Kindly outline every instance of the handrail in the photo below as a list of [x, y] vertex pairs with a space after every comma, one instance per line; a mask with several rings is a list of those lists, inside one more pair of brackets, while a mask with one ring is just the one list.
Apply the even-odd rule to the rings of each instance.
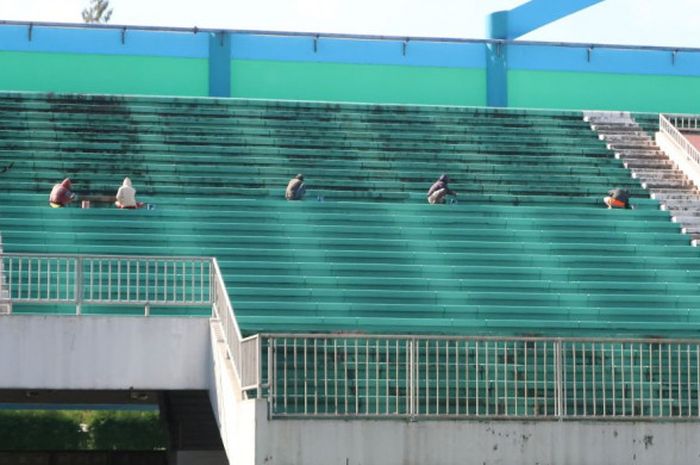
[[[686, 116], [676, 115], [669, 115], [659, 114], [659, 123], [660, 131], [668, 136], [678, 147], [682, 149], [686, 156], [687, 160], [693, 162], [696, 166], [700, 167], [700, 151], [681, 133], [676, 124], [686, 125], [686, 121], [690, 121], [690, 118]], [[695, 118], [694, 127], [698, 128], [697, 120]]]
[[298, 336], [260, 335], [268, 363], [263, 378], [267, 380], [270, 413], [272, 417], [453, 419], [458, 418], [541, 419], [700, 420], [700, 339], [679, 342], [675, 340], [590, 339], [562, 338], [490, 338], [468, 336], [436, 338], [417, 336], [388, 337], [365, 335], [310, 335]]
[[228, 294], [217, 260], [213, 257], [212, 262], [213, 277], [212, 284], [212, 309], [214, 317], [221, 322], [223, 329], [223, 335], [229, 356], [232, 361], [243, 391], [260, 388], [260, 374], [258, 370], [245, 369], [252, 365], [256, 368], [259, 364], [260, 350], [251, 351], [251, 346], [258, 348], [257, 336], [243, 337], [235, 317], [235, 313]]
[[637, 337], [628, 338], [616, 337], [577, 337], [547, 336], [521, 336], [515, 337], [509, 336], [473, 335], [423, 335], [374, 333], [370, 334], [358, 332], [326, 333], [328, 334], [296, 332], [284, 332], [276, 333], [262, 332], [257, 335], [262, 338], [315, 338], [332, 340], [376, 338], [392, 340], [409, 340], [442, 341], [446, 340], [453, 341], [511, 341], [515, 339], [525, 342], [549, 342], [604, 343], [617, 343], [621, 342], [630, 343], [700, 343], [700, 339], [694, 338], [676, 338], [654, 337], [643, 338]]
[[[236, 373], [244, 390], [257, 389], [260, 384], [259, 340], [255, 336], [243, 339], [238, 326], [218, 262], [211, 257], [63, 254], [5, 253], [0, 252], [0, 309], [7, 309], [6, 313], [12, 313], [12, 306], [18, 304], [75, 306], [75, 315], [82, 315], [85, 306], [143, 306], [143, 316], [149, 316], [152, 307], [200, 307], [211, 308], [213, 317], [219, 320], [223, 326], [225, 343]], [[244, 370], [246, 366], [258, 367], [251, 370]]]
[[657, 46], [580, 42], [558, 42], [519, 40], [461, 38], [419, 36], [405, 36], [339, 33], [332, 33], [308, 31], [295, 31], [213, 28], [153, 26], [143, 25], [70, 23], [37, 21], [0, 20], [0, 25], [17, 26], [62, 28], [127, 31], [143, 31], [189, 33], [195, 34], [202, 33], [228, 33], [251, 34], [277, 36], [306, 37], [317, 39], [326, 38], [339, 39], [376, 40], [385, 40], [407, 42], [421, 41], [430, 42], [457, 43], [470, 43], [512, 45], [543, 46], [551, 46], [571, 48], [604, 49], [619, 49], [649, 51], [665, 51], [673, 53], [684, 52], [700, 52], [700, 48], [692, 47]]

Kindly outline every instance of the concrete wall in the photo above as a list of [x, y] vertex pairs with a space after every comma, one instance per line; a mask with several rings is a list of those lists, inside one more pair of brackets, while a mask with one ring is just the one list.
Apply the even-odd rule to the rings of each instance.
[[222, 440], [230, 465], [251, 465], [255, 463], [256, 451], [256, 422], [261, 421], [263, 417], [258, 417], [258, 413], [266, 416], [266, 403], [262, 401], [244, 401], [241, 394], [241, 390], [230, 359], [228, 358], [224, 342], [218, 333], [217, 323], [211, 323], [211, 359], [209, 396], [211, 401], [215, 417], [220, 430]]
[[0, 27], [0, 90], [98, 93], [174, 95], [203, 96], [208, 95], [208, 39], [206, 34], [169, 33], [156, 31], [127, 31], [122, 38], [121, 30], [33, 27], [30, 35], [28, 27], [5, 25]]
[[700, 462], [700, 423], [568, 422], [452, 421], [407, 421], [266, 420], [266, 405], [260, 401], [258, 408], [258, 419], [256, 431], [256, 465], [322, 465], [333, 464], [362, 465], [371, 464], [394, 465], [536, 465], [619, 465], [623, 464], [650, 465], [690, 464]]
[[209, 323], [208, 318], [121, 317], [92, 316], [88, 317], [50, 316], [0, 315], [0, 389], [127, 389], [131, 388], [160, 390], [175, 389], [208, 389], [210, 360]]
[[508, 49], [508, 86], [509, 106], [572, 109], [613, 110], [700, 113], [700, 51], [647, 50], [585, 46], [527, 45], [510, 45]]
[[472, 105], [481, 106], [486, 104], [486, 68], [484, 46], [480, 43], [442, 43], [426, 41], [372, 40], [302, 37], [279, 37], [250, 34], [234, 34], [231, 41], [231, 96], [238, 97], [389, 103]]
[[228, 96], [249, 98], [485, 106], [488, 94], [497, 91], [504, 97], [500, 105], [514, 107], [700, 113], [700, 50], [683, 50], [514, 42], [492, 46], [483, 41], [444, 42], [416, 39], [411, 40], [283, 34], [276, 35], [238, 32], [190, 32], [71, 27], [0, 25], [0, 90], [199, 96]]

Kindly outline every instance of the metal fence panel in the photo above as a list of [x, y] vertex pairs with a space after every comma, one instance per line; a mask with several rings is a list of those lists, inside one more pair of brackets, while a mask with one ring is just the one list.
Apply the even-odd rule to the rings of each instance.
[[700, 342], [675, 342], [556, 339], [536, 338], [446, 338], [382, 336], [372, 337], [325, 335], [279, 335], [263, 337], [262, 345], [268, 347], [269, 353], [262, 378], [269, 380], [271, 413], [275, 416], [415, 417], [448, 418], [670, 418], [699, 419]]

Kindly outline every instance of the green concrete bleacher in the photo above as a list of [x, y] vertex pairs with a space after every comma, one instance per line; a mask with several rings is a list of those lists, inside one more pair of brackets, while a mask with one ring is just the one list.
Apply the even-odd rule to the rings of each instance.
[[652, 138], [654, 138], [655, 133], [659, 131], [659, 113], [633, 113], [632, 116], [642, 129]]
[[[5, 93], [0, 95], [0, 167], [14, 165], [1, 175], [5, 191], [0, 210], [0, 227], [6, 252], [217, 256], [242, 330], [246, 334], [278, 331], [443, 334], [697, 336], [699, 327], [700, 258], [685, 236], [596, 137], [578, 112], [147, 97], [118, 97]], [[124, 176], [131, 176], [140, 198], [157, 206], [154, 210], [124, 211], [109, 207], [51, 209], [46, 205], [50, 187], [68, 175], [79, 193], [114, 194]], [[459, 195], [457, 204], [430, 206], [424, 201], [427, 188], [442, 172], [448, 172]], [[610, 211], [601, 207], [601, 198], [612, 186], [631, 189], [635, 210]], [[282, 197], [287, 180], [299, 171], [306, 175], [308, 195], [304, 202], [286, 202]], [[66, 307], [16, 306], [15, 311], [71, 311]], [[85, 312], [117, 313], [127, 311], [120, 308], [86, 308]], [[179, 314], [205, 315], [207, 311], [182, 309]]]

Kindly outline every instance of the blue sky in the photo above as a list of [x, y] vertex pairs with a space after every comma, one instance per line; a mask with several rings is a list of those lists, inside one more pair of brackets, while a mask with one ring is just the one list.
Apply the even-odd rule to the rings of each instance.
[[[167, 1], [163, 0], [111, 0], [114, 11], [111, 23], [135, 25], [191, 26], [236, 29], [253, 29], [437, 37], [484, 38], [486, 33], [486, 17], [490, 12], [512, 8], [525, 2], [521, 0], [228, 0]], [[534, 40], [695, 47], [700, 47], [697, 20], [700, 16], [700, 0], [608, 0], [528, 34], [522, 38]], [[0, 19], [9, 20], [81, 22], [80, 12], [90, 0], [0, 0]]]

